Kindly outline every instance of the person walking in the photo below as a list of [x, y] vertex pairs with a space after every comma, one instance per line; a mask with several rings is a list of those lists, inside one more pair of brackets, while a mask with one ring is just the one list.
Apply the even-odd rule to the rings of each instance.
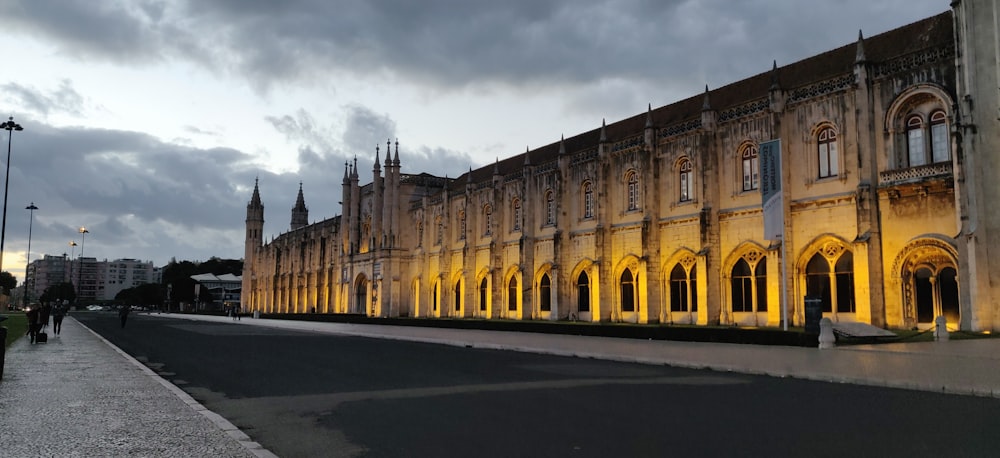
[[65, 306], [61, 304], [57, 303], [52, 309], [53, 333], [55, 335], [59, 335], [61, 331], [61, 328], [64, 316], [65, 316], [67, 311]]
[[39, 323], [39, 315], [40, 313], [37, 306], [29, 306], [26, 310], [25, 317], [26, 315], [28, 326], [28, 330], [27, 332], [30, 337], [30, 343], [34, 344], [36, 340], [36, 336], [38, 332], [40, 324]]
[[125, 327], [128, 316], [130, 312], [130, 305], [124, 305], [119, 308], [119, 316], [121, 324], [121, 328]]

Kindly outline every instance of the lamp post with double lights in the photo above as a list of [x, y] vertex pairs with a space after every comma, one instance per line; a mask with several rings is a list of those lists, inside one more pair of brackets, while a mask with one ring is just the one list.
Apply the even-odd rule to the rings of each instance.
[[9, 117], [9, 120], [0, 124], [0, 129], [8, 130], [8, 147], [6, 167], [6, 171], [2, 219], [2, 223], [0, 223], [0, 271], [2, 271], [6, 218], [7, 198], [9, 186], [9, 178], [12, 136], [13, 131], [19, 131], [23, 130], [22, 126], [13, 121], [13, 117]]
[[23, 303], [25, 309], [29, 302], [29, 295], [30, 289], [27, 280], [30, 267], [30, 260], [31, 238], [33, 222], [33, 212], [39, 208], [32, 203], [24, 209], [29, 210], [29, 227], [28, 246], [27, 250], [24, 286]]
[[77, 293], [77, 298], [78, 302], [81, 298], [82, 290], [82, 283], [83, 261], [84, 263], [83, 257], [85, 245], [85, 235], [90, 232], [85, 227], [81, 227], [77, 230], [81, 235], [82, 238], [80, 246], [81, 248], [81, 252], [79, 258], [78, 274]]

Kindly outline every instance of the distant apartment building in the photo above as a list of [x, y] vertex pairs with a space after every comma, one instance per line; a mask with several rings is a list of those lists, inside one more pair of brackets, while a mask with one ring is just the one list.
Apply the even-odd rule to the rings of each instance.
[[154, 266], [151, 261], [141, 261], [134, 259], [119, 259], [112, 261], [105, 260], [100, 261], [92, 257], [80, 257], [70, 260], [65, 255], [59, 256], [45, 255], [41, 258], [31, 262], [27, 269], [25, 283], [29, 292], [28, 301], [36, 300], [48, 287], [68, 281], [73, 284], [80, 301], [113, 300], [117, 294], [123, 290], [147, 283], [160, 283], [162, 278], [162, 269]]

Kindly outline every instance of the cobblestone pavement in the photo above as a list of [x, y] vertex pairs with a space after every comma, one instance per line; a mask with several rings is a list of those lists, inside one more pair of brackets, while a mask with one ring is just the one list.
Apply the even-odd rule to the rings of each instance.
[[116, 457], [267, 457], [275, 455], [263, 449], [223, 418], [206, 409], [188, 395], [68, 316], [59, 335], [53, 335], [50, 325], [48, 343], [31, 344], [26, 337], [19, 339], [7, 350], [4, 375], [0, 385], [0, 457]]

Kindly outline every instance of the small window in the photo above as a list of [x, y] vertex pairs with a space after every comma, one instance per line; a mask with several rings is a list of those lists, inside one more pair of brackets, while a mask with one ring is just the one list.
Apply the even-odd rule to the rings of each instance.
[[630, 212], [638, 209], [638, 197], [639, 193], [638, 186], [638, 176], [635, 171], [631, 171], [626, 175], [627, 191], [627, 208]]
[[748, 145], [742, 149], [741, 155], [742, 163], [743, 187], [743, 191], [750, 191], [759, 189], [759, 172], [758, 151], [757, 147]]
[[927, 160], [925, 152], [924, 137], [924, 130], [923, 121], [920, 116], [911, 116], [906, 123], [909, 166], [914, 167], [927, 164]]
[[586, 182], [583, 187], [583, 218], [586, 219], [593, 218], [594, 208], [594, 204], [593, 187], [590, 182]]
[[551, 191], [547, 191], [545, 197], [546, 225], [555, 225], [555, 204], [554, 193]]
[[836, 132], [831, 128], [824, 128], [819, 134], [817, 139], [819, 174], [819, 178], [825, 178], [839, 175], [839, 168], [836, 138]]
[[934, 163], [947, 162], [951, 160], [950, 156], [949, 135], [946, 114], [942, 111], [935, 111], [930, 118], [930, 132], [932, 155], [932, 159]]
[[521, 204], [520, 200], [515, 198], [512, 203], [512, 231], [521, 231]]
[[693, 185], [692, 181], [693, 177], [691, 160], [684, 159], [681, 163], [679, 169], [679, 201], [686, 202], [693, 200]]

